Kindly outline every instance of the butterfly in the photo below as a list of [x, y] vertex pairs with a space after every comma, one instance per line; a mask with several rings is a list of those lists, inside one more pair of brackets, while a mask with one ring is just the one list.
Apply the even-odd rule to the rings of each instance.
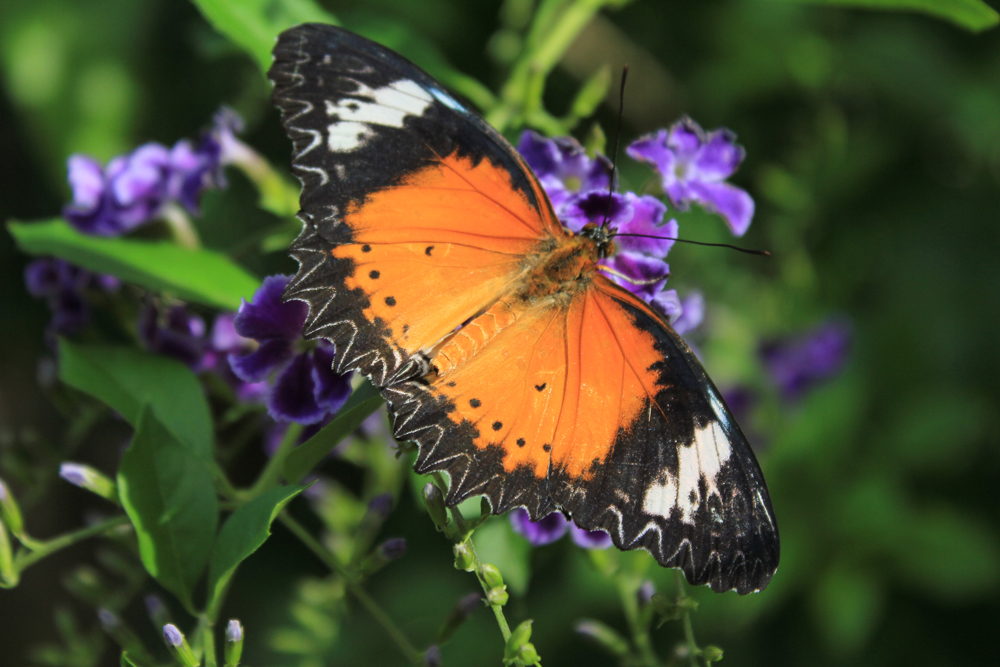
[[300, 266], [283, 297], [308, 303], [305, 336], [331, 340], [336, 346], [335, 370], [362, 372], [378, 387], [388, 403], [396, 439], [417, 443], [416, 472], [446, 471], [451, 481], [445, 502], [452, 506], [471, 496], [485, 495], [495, 515], [523, 506], [535, 521], [558, 509], [586, 530], [606, 530], [619, 549], [646, 549], [664, 566], [682, 568], [689, 582], [744, 594], [765, 588], [779, 563], [779, 536], [762, 472], [741, 430], [697, 358], [659, 313], [603, 275], [596, 262], [613, 250], [613, 228], [593, 225], [577, 235], [562, 227], [536, 177], [507, 140], [427, 74], [397, 53], [351, 32], [330, 25], [303, 24], [280, 34], [269, 76], [285, 130], [293, 144], [292, 168], [303, 184], [299, 217], [304, 228], [289, 250]]

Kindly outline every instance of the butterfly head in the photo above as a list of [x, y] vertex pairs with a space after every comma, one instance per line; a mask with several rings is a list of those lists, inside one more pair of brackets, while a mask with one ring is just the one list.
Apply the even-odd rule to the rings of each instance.
[[597, 245], [597, 250], [599, 259], [603, 259], [614, 255], [616, 251], [614, 243], [612, 239], [615, 231], [608, 226], [589, 223], [584, 226], [580, 232], [581, 236], [594, 240]]

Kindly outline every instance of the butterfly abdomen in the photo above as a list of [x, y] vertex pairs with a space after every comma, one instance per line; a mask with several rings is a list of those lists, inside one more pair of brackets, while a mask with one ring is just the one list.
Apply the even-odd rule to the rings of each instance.
[[485, 312], [475, 318], [452, 335], [439, 349], [432, 359], [432, 364], [437, 370], [439, 377], [443, 376], [472, 357], [488, 343], [501, 331], [515, 322], [520, 313], [505, 299], [496, 303]]

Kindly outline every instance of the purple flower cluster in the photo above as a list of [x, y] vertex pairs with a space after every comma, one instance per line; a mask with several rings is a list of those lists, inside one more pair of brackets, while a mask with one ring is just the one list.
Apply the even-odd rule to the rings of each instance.
[[126, 155], [115, 157], [104, 167], [87, 155], [72, 155], [68, 161], [68, 178], [73, 194], [73, 201], [64, 208], [64, 216], [75, 228], [84, 233], [103, 236], [116, 236], [124, 234], [158, 217], [167, 205], [179, 205], [196, 214], [201, 195], [206, 188], [223, 186], [222, 167], [240, 147], [234, 135], [242, 130], [242, 122], [234, 112], [223, 108], [215, 117], [213, 127], [195, 144], [187, 140], [178, 141], [171, 149], [155, 142], [145, 144]]
[[531, 521], [528, 512], [522, 508], [516, 508], [509, 513], [509, 519], [514, 530], [523, 536], [534, 546], [541, 546], [557, 541], [569, 532], [573, 541], [579, 546], [590, 549], [605, 549], [611, 546], [612, 542], [609, 534], [602, 530], [588, 531], [578, 527], [559, 512], [553, 512], [538, 521]]
[[638, 139], [628, 147], [627, 152], [632, 158], [652, 164], [661, 176], [663, 188], [675, 206], [684, 209], [691, 203], [696, 203], [723, 217], [734, 235], [741, 236], [746, 232], [751, 222], [755, 208], [753, 200], [747, 192], [725, 182], [737, 169], [745, 156], [745, 149], [735, 144], [735, 134], [724, 128], [705, 133], [699, 125], [685, 116], [667, 130], [661, 130]]
[[262, 382], [274, 377], [266, 399], [269, 414], [278, 422], [291, 421], [303, 424], [316, 424], [342, 407], [351, 393], [350, 375], [339, 375], [333, 371], [334, 347], [326, 341], [319, 341], [310, 350], [302, 337], [302, 328], [308, 313], [306, 304], [299, 301], [282, 302], [281, 295], [290, 277], [279, 275], [266, 278], [249, 303], [244, 301], [233, 322], [235, 333], [258, 342], [256, 349], [247, 354], [230, 354], [228, 358], [233, 372], [245, 382]]
[[[616, 254], [600, 261], [614, 281], [652, 304], [675, 321], [675, 327], [690, 330], [701, 317], [703, 302], [692, 303], [684, 310], [675, 292], [662, 292], [671, 269], [665, 260], [678, 234], [678, 222], [673, 219], [665, 220], [668, 207], [655, 197], [628, 192], [610, 192], [611, 162], [601, 154], [591, 158], [574, 138], [547, 139], [527, 130], [519, 141], [518, 149], [534, 172], [551, 200], [556, 214], [569, 230], [578, 233], [588, 224], [601, 225], [606, 221], [615, 232]], [[669, 128], [639, 139], [627, 149], [633, 158], [650, 163], [659, 171], [668, 195], [675, 206], [683, 210], [693, 201], [723, 216], [735, 234], [742, 235], [749, 226], [753, 211], [753, 201], [746, 192], [724, 182], [736, 169], [744, 156], [744, 150], [734, 143], [735, 135], [724, 129], [705, 134], [697, 124], [686, 118]]]
[[799, 399], [810, 388], [833, 377], [841, 371], [847, 360], [851, 342], [851, 327], [846, 321], [834, 319], [804, 333], [762, 343], [759, 350], [760, 358], [772, 380], [785, 400]]
[[91, 312], [85, 296], [87, 290], [94, 289], [106, 292], [116, 291], [120, 286], [118, 279], [108, 275], [94, 274], [60, 259], [44, 258], [35, 260], [28, 264], [25, 270], [25, 281], [27, 290], [32, 296], [46, 300], [52, 314], [52, 319], [48, 330], [49, 334], [60, 335], [70, 335], [78, 332], [89, 323]]

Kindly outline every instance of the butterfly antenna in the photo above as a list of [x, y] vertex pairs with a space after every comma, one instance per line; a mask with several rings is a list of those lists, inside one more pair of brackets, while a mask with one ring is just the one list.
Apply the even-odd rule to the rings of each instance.
[[701, 242], [673, 237], [628, 233], [615, 234], [616, 237], [636, 237], [666, 240], [703, 246], [720, 247], [732, 249], [743, 253], [764, 256], [771, 256], [770, 251], [744, 248], [730, 244], [722, 243]]
[[625, 88], [629, 67], [626, 63], [623, 68], [620, 85], [619, 110], [612, 157], [612, 168], [610, 176], [608, 203], [604, 219], [600, 228], [606, 228], [609, 224], [617, 166], [617, 162], [620, 134], [623, 116], [624, 98]]

